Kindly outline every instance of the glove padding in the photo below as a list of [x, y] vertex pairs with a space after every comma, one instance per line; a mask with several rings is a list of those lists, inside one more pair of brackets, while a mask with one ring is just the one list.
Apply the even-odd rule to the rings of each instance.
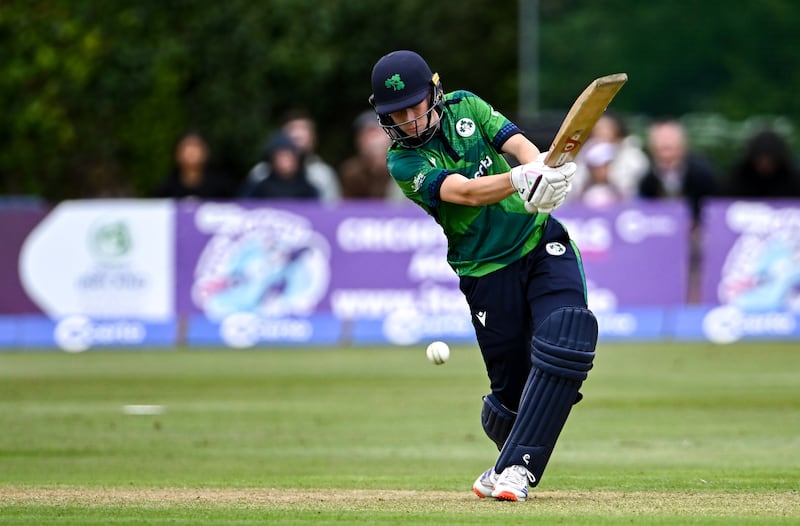
[[576, 163], [570, 162], [556, 168], [547, 167], [543, 162], [547, 152], [542, 152], [534, 162], [521, 165], [512, 169], [510, 173], [511, 184], [516, 189], [519, 196], [524, 202], [526, 210], [530, 213], [550, 213], [564, 202], [572, 186], [571, 180], [576, 170]]
[[543, 204], [537, 207], [530, 202], [525, 202], [524, 206], [527, 212], [532, 214], [537, 213], [550, 214], [554, 210], [564, 203], [568, 195], [569, 189], [566, 189], [560, 196], [555, 198], [552, 202], [547, 204]]

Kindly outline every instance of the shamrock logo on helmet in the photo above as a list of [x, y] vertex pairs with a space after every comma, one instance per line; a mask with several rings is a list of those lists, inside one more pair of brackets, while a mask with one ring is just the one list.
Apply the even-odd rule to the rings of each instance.
[[387, 88], [391, 88], [395, 91], [401, 90], [405, 88], [405, 84], [397, 73], [385, 80], [385, 85]]

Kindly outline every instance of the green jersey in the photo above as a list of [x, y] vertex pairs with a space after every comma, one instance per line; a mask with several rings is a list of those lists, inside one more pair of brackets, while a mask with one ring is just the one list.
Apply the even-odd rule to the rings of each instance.
[[387, 155], [389, 171], [407, 197], [419, 205], [441, 225], [448, 240], [448, 262], [459, 276], [482, 276], [512, 263], [531, 251], [539, 243], [547, 214], [532, 215], [527, 212], [521, 199], [514, 194], [495, 204], [475, 207], [443, 202], [439, 196], [440, 185], [449, 174], [457, 173], [471, 179], [509, 172], [510, 167], [502, 154], [501, 148], [508, 138], [522, 131], [483, 100], [468, 91], [455, 91], [444, 96], [443, 114], [440, 121], [440, 131], [424, 146], [412, 149], [393, 143]]

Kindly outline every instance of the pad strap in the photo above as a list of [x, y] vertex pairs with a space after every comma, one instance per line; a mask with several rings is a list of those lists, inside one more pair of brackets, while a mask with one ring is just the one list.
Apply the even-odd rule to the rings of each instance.
[[481, 419], [483, 428], [488, 437], [497, 445], [498, 450], [502, 449], [503, 445], [511, 432], [512, 427], [517, 416], [517, 413], [505, 407], [494, 394], [489, 394], [483, 397], [483, 407], [481, 415]]

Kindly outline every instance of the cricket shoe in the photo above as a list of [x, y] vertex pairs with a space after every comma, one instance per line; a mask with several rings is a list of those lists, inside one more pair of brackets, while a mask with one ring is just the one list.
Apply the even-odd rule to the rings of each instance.
[[494, 472], [494, 467], [491, 467], [477, 478], [473, 486], [473, 492], [480, 498], [492, 497], [492, 495], [498, 475]]
[[497, 476], [491, 496], [499, 500], [510, 501], [526, 501], [528, 494], [528, 485], [535, 482], [535, 477], [524, 466], [518, 465], [506, 467], [501, 474]]

